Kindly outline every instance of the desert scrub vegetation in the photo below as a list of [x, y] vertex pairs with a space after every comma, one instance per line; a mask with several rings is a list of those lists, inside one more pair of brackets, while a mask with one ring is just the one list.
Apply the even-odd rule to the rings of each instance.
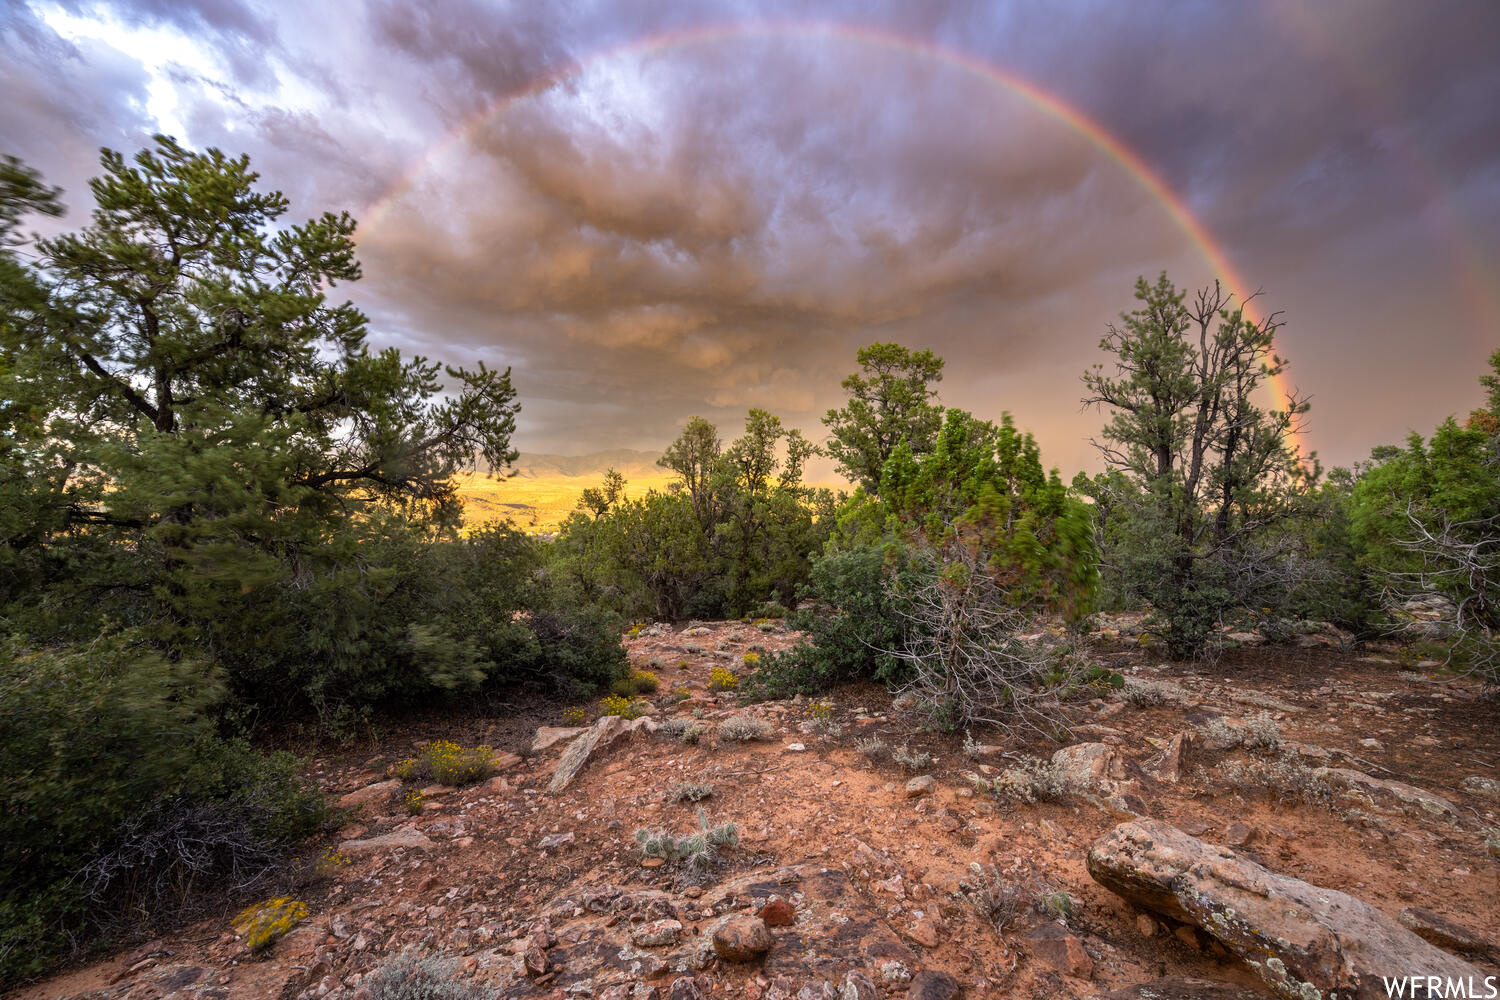
[[738, 688], [740, 680], [739, 675], [731, 669], [726, 667], [715, 667], [711, 670], [708, 690], [712, 692], [724, 692], [733, 691]]
[[1211, 785], [1234, 791], [1241, 795], [1267, 795], [1279, 801], [1305, 804], [1337, 811], [1338, 790], [1313, 770], [1301, 763], [1293, 753], [1285, 753], [1273, 759], [1225, 760], [1212, 770]]
[[377, 967], [362, 984], [370, 991], [370, 1000], [485, 1000], [488, 994], [476, 986], [460, 981], [457, 960], [427, 953], [415, 948], [407, 948]]
[[1147, 679], [1126, 678], [1123, 687], [1117, 692], [1117, 696], [1133, 707], [1142, 708], [1180, 704], [1182, 691], [1177, 686]]
[[233, 925], [237, 933], [244, 938], [245, 945], [251, 952], [259, 952], [268, 947], [305, 919], [309, 912], [306, 904], [288, 897], [277, 897], [244, 909], [233, 919]]
[[562, 721], [564, 726], [571, 727], [578, 727], [586, 724], [588, 716], [587, 710], [582, 706], [574, 706], [566, 707], [562, 713]]
[[676, 782], [669, 787], [667, 794], [668, 802], [681, 803], [687, 802], [696, 803], [711, 797], [715, 794], [715, 787], [710, 783]]
[[1279, 726], [1267, 711], [1261, 711], [1237, 723], [1232, 723], [1221, 717], [1216, 717], [1198, 727], [1207, 748], [1218, 751], [1223, 751], [1240, 748], [1273, 752], [1281, 747], [1282, 739]]
[[890, 757], [892, 761], [909, 771], [919, 771], [928, 767], [933, 761], [932, 755], [924, 751], [914, 751], [906, 743], [890, 751]]
[[739, 841], [736, 823], [711, 824], [705, 810], [700, 808], [697, 813], [699, 830], [679, 836], [662, 829], [639, 828], [634, 837], [643, 858], [659, 858], [671, 864], [681, 864], [692, 873], [701, 873], [715, 860], [718, 848], [736, 846]]
[[1064, 800], [1072, 789], [1061, 769], [1049, 761], [1026, 755], [993, 779], [987, 779], [977, 776], [973, 779], [977, 790], [987, 792], [1006, 802], [1026, 805]]
[[673, 687], [670, 691], [670, 696], [673, 702], [679, 703], [691, 699], [692, 695], [690, 688], [686, 685], [680, 684]]
[[437, 740], [412, 757], [402, 761], [393, 767], [394, 776], [408, 782], [431, 781], [445, 786], [458, 787], [485, 779], [493, 773], [494, 748], [484, 745], [466, 748], [447, 740]]
[[659, 677], [651, 671], [635, 667], [628, 675], [613, 682], [610, 689], [613, 695], [629, 698], [655, 693], [660, 687]]
[[892, 756], [892, 748], [883, 740], [877, 736], [866, 738], [859, 738], [855, 740], [855, 747], [858, 752], [873, 762], [889, 761]]
[[649, 703], [638, 699], [612, 694], [601, 699], [598, 704], [600, 716], [617, 716], [629, 720], [639, 718], [648, 713], [650, 709]]
[[678, 717], [665, 720], [657, 729], [657, 733], [665, 738], [676, 739], [685, 744], [692, 745], [698, 743], [701, 738], [709, 732], [711, 728], [708, 724], [696, 719]]
[[719, 722], [715, 730], [716, 738], [725, 742], [746, 742], [767, 739], [772, 735], [772, 727], [768, 722], [757, 717], [745, 714], [735, 714]]

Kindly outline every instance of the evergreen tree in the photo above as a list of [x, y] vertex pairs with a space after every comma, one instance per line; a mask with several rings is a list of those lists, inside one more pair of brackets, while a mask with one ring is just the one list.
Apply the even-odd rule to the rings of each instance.
[[944, 360], [925, 349], [916, 352], [896, 344], [878, 343], [859, 349], [856, 359], [862, 370], [843, 379], [842, 386], [850, 395], [845, 408], [829, 410], [823, 421], [832, 435], [825, 449], [851, 481], [871, 492], [877, 492], [885, 463], [904, 440], [912, 454], [920, 456], [931, 450], [942, 421], [942, 408], [937, 402], [933, 384], [941, 380]]

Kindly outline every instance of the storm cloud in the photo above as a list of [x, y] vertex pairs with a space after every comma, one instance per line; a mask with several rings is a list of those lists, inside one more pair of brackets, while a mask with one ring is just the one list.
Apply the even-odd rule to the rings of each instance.
[[395, 3], [320, 5], [235, 2], [11, 3], [0, 14], [0, 150], [21, 156], [67, 188], [72, 223], [82, 220], [98, 146], [135, 150], [164, 130], [195, 146], [245, 153], [301, 214], [347, 209], [358, 218], [365, 280], [349, 292], [372, 316], [372, 339], [445, 360], [513, 365], [524, 408], [516, 443], [525, 450], [576, 453], [620, 447], [661, 448], [696, 413], [732, 432], [748, 406], [762, 406], [815, 433], [859, 345], [882, 339], [935, 348], [950, 363], [943, 398], [990, 418], [1010, 410], [1066, 473], [1098, 465], [1087, 443], [1101, 417], [1079, 410], [1079, 373], [1095, 362], [1104, 325], [1130, 305], [1133, 279], [1165, 269], [1183, 286], [1223, 276], [1132, 169], [1097, 139], [984, 69], [989, 66], [1077, 111], [1135, 153], [1207, 230], [1227, 260], [1287, 322], [1277, 344], [1296, 386], [1314, 397], [1307, 446], [1340, 463], [1478, 404], [1482, 359], [1500, 345], [1500, 7], [1487, 3], [1050, 4], [774, 5]]

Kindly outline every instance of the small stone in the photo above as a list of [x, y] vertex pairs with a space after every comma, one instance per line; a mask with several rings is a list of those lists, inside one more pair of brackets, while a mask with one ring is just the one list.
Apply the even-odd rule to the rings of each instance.
[[576, 838], [572, 831], [555, 833], [542, 838], [537, 845], [542, 849], [549, 849], [573, 842]]
[[1145, 937], [1154, 937], [1157, 931], [1157, 923], [1148, 914], [1138, 914], [1136, 918], [1136, 924], [1138, 932]]
[[674, 919], [660, 919], [642, 924], [634, 928], [631, 933], [631, 942], [640, 947], [661, 947], [675, 944], [679, 938], [683, 929], [682, 923]]
[[928, 915], [917, 921], [907, 930], [906, 936], [915, 943], [927, 949], [937, 948], [941, 943], [946, 929], [941, 922], [932, 916]]
[[1463, 790], [1474, 795], [1500, 800], [1500, 780], [1484, 776], [1474, 775], [1464, 778], [1460, 785]]
[[785, 899], [773, 898], [760, 909], [757, 916], [770, 927], [789, 926], [794, 925], [796, 918], [796, 908]]
[[545, 975], [550, 967], [550, 963], [546, 954], [542, 949], [532, 946], [527, 949], [523, 956], [523, 966], [525, 975], [531, 978], [535, 978]]
[[760, 918], [741, 915], [728, 917], [715, 928], [712, 935], [713, 950], [720, 957], [731, 962], [748, 962], [768, 952], [774, 943], [765, 921]]
[[918, 798], [932, 794], [936, 784], [935, 779], [929, 775], [924, 775], [913, 778], [907, 782], [905, 788], [905, 794], [908, 799]]
[[1061, 974], [1089, 980], [1094, 972], [1093, 961], [1084, 948], [1081, 941], [1062, 924], [1054, 921], [1042, 925], [1028, 935], [1026, 941], [1035, 956]]
[[692, 976], [682, 976], [673, 981], [670, 988], [670, 1000], [703, 1000], [703, 993]]
[[643, 868], [654, 868], [662, 866], [665, 863], [665, 859], [658, 857], [646, 857], [641, 860], [640, 865]]
[[913, 976], [907, 991], [908, 1000], [953, 1000], [961, 995], [960, 984], [951, 974], [939, 971], [927, 970]]
[[786, 745], [785, 749], [794, 752], [801, 752], [806, 750], [805, 745], [801, 743], [791, 743]]

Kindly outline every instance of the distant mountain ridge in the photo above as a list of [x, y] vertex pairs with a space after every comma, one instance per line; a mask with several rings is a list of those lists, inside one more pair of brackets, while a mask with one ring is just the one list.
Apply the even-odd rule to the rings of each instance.
[[558, 477], [601, 479], [609, 469], [614, 468], [628, 481], [634, 478], [658, 478], [671, 473], [656, 464], [663, 452], [628, 449], [615, 449], [574, 456], [540, 453], [521, 453], [513, 465], [517, 478], [534, 479], [548, 479]]

